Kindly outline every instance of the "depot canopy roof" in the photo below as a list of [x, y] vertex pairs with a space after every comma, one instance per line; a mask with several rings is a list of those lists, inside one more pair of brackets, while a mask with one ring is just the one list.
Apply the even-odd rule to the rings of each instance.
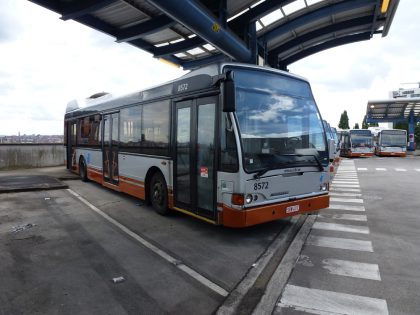
[[400, 0], [28, 0], [61, 14], [63, 20], [71, 19], [115, 37], [117, 42], [126, 42], [147, 51], [156, 57], [168, 60], [187, 69], [226, 58], [242, 62], [257, 63], [259, 55], [271, 66], [284, 69], [290, 64], [305, 57], [326, 49], [349, 43], [370, 39], [375, 34], [387, 35]]
[[379, 100], [368, 101], [366, 114], [368, 123], [379, 122], [408, 122], [410, 117], [410, 113], [412, 113], [414, 121], [420, 121], [420, 98], [397, 98], [399, 99]]

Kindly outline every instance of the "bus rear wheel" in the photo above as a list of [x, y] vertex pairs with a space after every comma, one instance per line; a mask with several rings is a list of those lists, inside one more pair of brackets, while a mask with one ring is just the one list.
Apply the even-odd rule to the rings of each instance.
[[150, 192], [149, 197], [152, 205], [156, 212], [162, 215], [167, 215], [169, 211], [168, 206], [168, 194], [166, 182], [162, 174], [158, 172], [153, 175], [150, 184]]
[[82, 158], [79, 163], [79, 173], [82, 181], [86, 182], [88, 181], [87, 172], [86, 162], [85, 162], [84, 158]]

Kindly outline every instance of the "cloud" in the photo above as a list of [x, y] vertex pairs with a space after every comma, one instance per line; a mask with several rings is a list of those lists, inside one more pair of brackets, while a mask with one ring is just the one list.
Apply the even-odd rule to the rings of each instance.
[[383, 38], [379, 35], [375, 35], [371, 40], [333, 48], [301, 60], [289, 66], [291, 72], [307, 77], [310, 82], [319, 108], [323, 117], [333, 126], [337, 126], [342, 112], [347, 110], [352, 128], [356, 121], [360, 125], [366, 112], [366, 106], [369, 99], [389, 99], [389, 92], [405, 86], [400, 83], [407, 82], [416, 82], [420, 80], [420, 60], [417, 55], [420, 50], [420, 43], [414, 39], [420, 30], [420, 25], [417, 21], [420, 3], [414, 0], [407, 0], [400, 3], [388, 36]]

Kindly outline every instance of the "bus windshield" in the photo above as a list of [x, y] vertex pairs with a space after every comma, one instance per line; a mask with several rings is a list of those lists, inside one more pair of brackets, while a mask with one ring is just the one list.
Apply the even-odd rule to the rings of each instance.
[[352, 147], [372, 147], [373, 143], [373, 139], [371, 134], [369, 133], [355, 132], [351, 131], [350, 134], [350, 136]]
[[239, 125], [243, 155], [244, 169], [248, 172], [262, 172], [272, 169], [303, 166], [319, 166], [328, 164], [328, 158], [325, 137], [320, 116], [308, 83], [304, 81], [274, 73], [249, 70], [235, 70], [236, 106], [236, 114]]
[[406, 141], [407, 141], [406, 137], [406, 133], [403, 131], [382, 131], [381, 134], [381, 146], [402, 146], [400, 147], [406, 146]]

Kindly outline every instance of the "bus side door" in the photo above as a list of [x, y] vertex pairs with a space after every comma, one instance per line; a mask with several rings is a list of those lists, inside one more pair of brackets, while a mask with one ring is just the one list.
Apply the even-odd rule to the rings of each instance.
[[118, 146], [119, 142], [118, 138], [119, 126], [119, 113], [113, 113], [104, 115], [103, 120], [103, 175], [104, 181], [108, 182], [114, 185], [118, 185], [119, 181], [118, 162]]
[[175, 206], [188, 210], [194, 213], [211, 219], [215, 219], [216, 213], [216, 158], [215, 137], [216, 125], [216, 113], [218, 96], [211, 96], [176, 103], [176, 159], [175, 166]]

